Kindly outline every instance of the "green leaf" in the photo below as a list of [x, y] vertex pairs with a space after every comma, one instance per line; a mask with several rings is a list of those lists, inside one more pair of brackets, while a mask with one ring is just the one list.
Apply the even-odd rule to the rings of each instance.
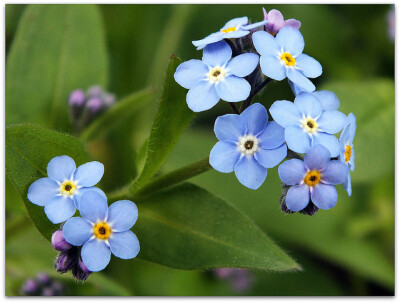
[[140, 240], [141, 250], [139, 257], [171, 267], [183, 269], [204, 269], [218, 267], [240, 267], [282, 271], [300, 269], [299, 265], [265, 235], [251, 220], [222, 200], [214, 196], [205, 190], [194, 185], [186, 183], [179, 186], [171, 188], [165, 191], [158, 192], [139, 202], [139, 218], [134, 230]]
[[182, 60], [172, 54], [166, 75], [166, 78], [160, 103], [153, 124], [149, 139], [147, 150], [147, 155], [145, 164], [140, 176], [132, 186], [133, 190], [140, 188], [143, 185], [158, 171], [177, 142], [183, 131], [195, 115], [187, 106], [185, 101], [187, 90], [176, 83], [173, 76], [177, 67], [182, 61]]
[[323, 86], [323, 89], [331, 90], [336, 93], [341, 103], [339, 110], [347, 114], [353, 112], [357, 120], [357, 129], [354, 141], [355, 159], [356, 169], [351, 175], [352, 183], [361, 182], [366, 182], [378, 179], [394, 171], [394, 138], [395, 118], [394, 85], [393, 80], [385, 79], [354, 82], [348, 81], [332, 82]]
[[67, 99], [71, 91], [78, 88], [85, 89], [94, 84], [105, 86], [107, 82], [107, 57], [101, 17], [98, 8], [93, 5], [30, 5], [25, 10], [21, 20], [7, 60], [6, 75], [6, 124], [29, 122], [54, 125], [58, 128], [66, 129], [69, 113]]
[[84, 141], [95, 139], [98, 135], [106, 135], [110, 131], [114, 129], [124, 121], [130, 118], [132, 115], [134, 113], [152, 97], [154, 97], [154, 92], [148, 88], [132, 94], [126, 97], [119, 101], [105, 112], [99, 117], [95, 120], [84, 130], [80, 136], [80, 139]]
[[27, 198], [27, 192], [30, 185], [39, 178], [47, 176], [46, 169], [48, 163], [54, 156], [67, 155], [74, 159], [78, 166], [88, 161], [88, 157], [84, 149], [79, 140], [72, 136], [45, 129], [41, 127], [30, 124], [23, 124], [19, 125], [6, 127], [6, 173], [8, 177], [22, 197], [28, 212], [34, 223], [40, 232], [49, 240], [53, 231], [60, 227], [51, 223], [46, 216], [43, 208], [33, 204]]

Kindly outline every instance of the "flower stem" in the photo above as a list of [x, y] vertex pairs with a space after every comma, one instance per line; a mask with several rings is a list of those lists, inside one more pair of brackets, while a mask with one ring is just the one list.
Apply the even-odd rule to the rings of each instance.
[[272, 79], [270, 78], [266, 78], [265, 80], [255, 87], [253, 91], [251, 92], [249, 96], [242, 104], [240, 110], [240, 112], [243, 112], [246, 108], [250, 106], [255, 95], [262, 90], [265, 85], [269, 83]]
[[239, 52], [237, 48], [233, 42], [229, 39], [224, 39], [225, 42], [231, 47], [232, 51], [232, 58], [237, 56], [238, 54], [239, 56]]
[[229, 106], [230, 105], [232, 109], [235, 114], [240, 114], [239, 110], [238, 109], [235, 104], [236, 103], [229, 102]]

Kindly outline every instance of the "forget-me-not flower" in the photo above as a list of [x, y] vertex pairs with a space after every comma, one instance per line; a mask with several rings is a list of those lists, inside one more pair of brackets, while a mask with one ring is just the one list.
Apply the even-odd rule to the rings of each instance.
[[252, 24], [248, 24], [248, 17], [242, 17], [240, 18], [235, 18], [229, 21], [217, 32], [211, 34], [203, 39], [195, 41], [192, 41], [193, 45], [198, 49], [203, 49], [206, 45], [214, 43], [220, 41], [224, 39], [238, 38], [243, 37], [249, 34], [251, 30], [264, 25], [269, 21], [263, 21]]
[[284, 141], [284, 130], [275, 122], [268, 122], [268, 113], [263, 105], [256, 103], [250, 106], [239, 115], [233, 114], [228, 114], [217, 118], [215, 122], [214, 130], [217, 137], [220, 141], [216, 143], [210, 153], [210, 165], [218, 171], [225, 173], [229, 173], [234, 171], [240, 183], [249, 188], [256, 189], [260, 187], [264, 181], [267, 175], [267, 169], [277, 165], [287, 156], [287, 147]]
[[[346, 115], [336, 110], [324, 110], [320, 101], [312, 93], [302, 92], [295, 98], [294, 103], [286, 100], [279, 101], [275, 101], [270, 108], [271, 115], [275, 121], [285, 129], [285, 138], [288, 148], [298, 153], [305, 153], [313, 146], [320, 144], [327, 148], [331, 152], [331, 157], [335, 157], [339, 155], [339, 143], [337, 138], [333, 135], [344, 128], [347, 119]], [[337, 106], [328, 102], [326, 103], [330, 106]]]
[[110, 261], [111, 253], [117, 257], [123, 259], [131, 259], [136, 257], [140, 250], [139, 242], [136, 236], [130, 229], [136, 222], [138, 215], [138, 211], [135, 203], [127, 200], [123, 200], [115, 202], [108, 207], [106, 198], [98, 193], [93, 191], [89, 191], [82, 195], [80, 213], [82, 217], [74, 217], [69, 219], [63, 226], [63, 235], [66, 241], [75, 246], [82, 246], [81, 255], [82, 261], [90, 271], [95, 272], [100, 271], [106, 267]]
[[314, 78], [322, 75], [322, 67], [318, 61], [311, 57], [302, 53], [305, 45], [303, 37], [297, 29], [290, 27], [285, 27], [279, 31], [275, 37], [264, 31], [257, 31], [252, 36], [254, 45], [260, 56], [260, 64], [263, 74], [275, 80], [282, 80], [287, 78], [303, 89], [310, 92], [315, 91], [315, 85], [307, 78]]
[[355, 136], [356, 128], [356, 119], [353, 113], [348, 114], [348, 122], [341, 134], [339, 139], [340, 149], [339, 160], [346, 164], [348, 167], [348, 174], [346, 182], [342, 185], [347, 192], [350, 197], [352, 193], [351, 179], [350, 172], [355, 170], [354, 150], [353, 141]]
[[301, 26], [301, 22], [295, 19], [291, 19], [285, 20], [282, 14], [279, 10], [274, 10], [276, 9], [271, 10], [267, 13], [265, 9], [263, 7], [264, 20], [268, 21], [268, 22], [265, 26], [265, 30], [272, 35], [275, 36], [282, 28], [287, 27], [291, 27], [296, 29], [299, 30]]
[[284, 183], [291, 186], [287, 193], [285, 202], [288, 209], [292, 211], [300, 211], [306, 207], [310, 201], [320, 209], [329, 209], [335, 206], [338, 198], [337, 192], [334, 185], [341, 184], [345, 182], [347, 178], [347, 168], [345, 164], [338, 160], [330, 161], [330, 154], [328, 150], [321, 145], [316, 145], [309, 150], [305, 155], [304, 162], [298, 159], [291, 159], [281, 164], [278, 168], [278, 172], [281, 179]]
[[30, 185], [27, 196], [28, 200], [37, 205], [44, 206], [44, 210], [49, 220], [54, 224], [63, 222], [71, 217], [75, 214], [77, 208], [80, 209], [80, 196], [85, 192], [89, 190], [93, 190], [98, 192], [103, 195], [105, 194], [99, 189], [93, 186], [99, 182], [104, 173], [104, 167], [102, 163], [95, 161], [89, 162], [82, 165], [77, 168], [74, 160], [68, 156], [65, 155], [52, 158], [47, 166], [47, 178], [40, 178]]
[[186, 99], [189, 108], [195, 112], [207, 110], [217, 104], [220, 99], [230, 102], [236, 102], [245, 100], [249, 96], [251, 89], [250, 83], [242, 78], [253, 72], [257, 66], [259, 57], [253, 53], [247, 53], [239, 55], [231, 59], [232, 51], [228, 44], [222, 41], [208, 45], [204, 48], [202, 61], [194, 59], [184, 62], [178, 66], [174, 75], [176, 82], [185, 88], [189, 89]]

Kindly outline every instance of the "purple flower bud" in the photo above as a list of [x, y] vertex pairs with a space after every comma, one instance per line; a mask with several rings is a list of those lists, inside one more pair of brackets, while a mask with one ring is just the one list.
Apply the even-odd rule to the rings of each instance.
[[87, 101], [86, 106], [92, 113], [94, 113], [98, 111], [102, 108], [103, 104], [103, 103], [101, 99], [97, 97], [92, 97]]
[[45, 273], [38, 273], [36, 277], [36, 280], [43, 285], [46, 285], [50, 283], [51, 281], [50, 277]]
[[66, 251], [70, 249], [71, 249], [72, 245], [67, 242], [66, 241], [63, 236], [62, 231], [63, 230], [56, 230], [52, 235], [51, 241], [54, 249], [60, 251]]
[[68, 101], [71, 106], [78, 106], [78, 107], [82, 106], [85, 100], [85, 94], [83, 90], [79, 89], [78, 89], [76, 90], [75, 90], [70, 94], [69, 99]]
[[97, 85], [93, 85], [95, 86], [91, 86], [88, 90], [88, 93], [89, 97], [101, 97], [102, 93], [103, 95], [103, 90], [101, 86]]
[[55, 294], [54, 290], [50, 287], [47, 287], [43, 289], [41, 295], [44, 296], [54, 296]]
[[21, 292], [23, 294], [27, 295], [31, 295], [38, 291], [39, 290], [39, 286], [37, 282], [36, 281], [32, 279], [27, 279], [29, 280], [26, 280], [22, 287]]
[[216, 274], [218, 278], [223, 278], [221, 279], [229, 277], [233, 272], [233, 268], [218, 268], [217, 270], [216, 268], [215, 274]]
[[88, 270], [86, 266], [81, 259], [80, 257], [77, 265], [72, 270], [73, 275], [76, 279], [81, 281], [85, 281], [91, 273], [92, 272]]
[[108, 107], [114, 104], [115, 102], [115, 96], [111, 94], [106, 94], [104, 97], [104, 104]]
[[67, 251], [60, 252], [55, 261], [54, 266], [57, 271], [61, 273], [65, 273], [74, 267], [76, 260], [76, 254], [75, 249], [71, 249]]
[[268, 20], [268, 22], [265, 26], [266, 31], [275, 36], [281, 29], [288, 26], [293, 28], [298, 29], [301, 27], [301, 22], [297, 20], [293, 19], [284, 20], [284, 18], [280, 11], [274, 9], [270, 11], [267, 13], [265, 9], [263, 7], [264, 19], [264, 20]]

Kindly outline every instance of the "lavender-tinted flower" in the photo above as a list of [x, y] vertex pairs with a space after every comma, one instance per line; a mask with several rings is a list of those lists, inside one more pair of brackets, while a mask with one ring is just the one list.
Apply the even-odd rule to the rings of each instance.
[[52, 235], [51, 241], [52, 243], [53, 248], [58, 251], [66, 251], [72, 248], [72, 245], [65, 241], [64, 236], [63, 238], [62, 230], [56, 230]]
[[284, 18], [280, 11], [274, 9], [270, 11], [267, 13], [265, 9], [263, 7], [264, 20], [268, 21], [268, 23], [264, 26], [266, 31], [270, 33], [271, 35], [275, 36], [282, 28], [287, 27], [291, 27], [296, 29], [299, 30], [301, 26], [301, 22], [297, 20], [293, 19], [284, 20]]

